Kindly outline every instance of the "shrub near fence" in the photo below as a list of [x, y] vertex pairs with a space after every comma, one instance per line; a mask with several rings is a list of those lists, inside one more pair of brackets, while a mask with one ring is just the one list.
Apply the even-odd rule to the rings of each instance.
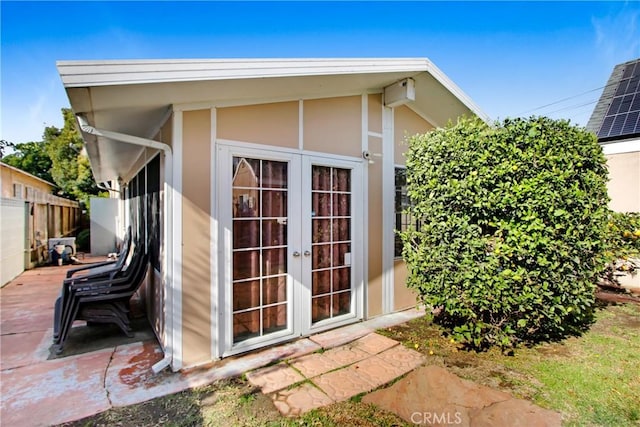
[[454, 125], [410, 138], [407, 156], [407, 175], [408, 193], [412, 203], [409, 212], [419, 225], [401, 234], [404, 242], [403, 254], [410, 271], [408, 286], [417, 290], [424, 303], [436, 309], [435, 320], [449, 328], [455, 339], [475, 348], [493, 346], [512, 347], [521, 343], [553, 339], [579, 332], [589, 324], [593, 313], [595, 284], [605, 265], [604, 240], [608, 216], [605, 159], [594, 135], [565, 121], [556, 121], [546, 118], [504, 120], [501, 124], [490, 125], [478, 119], [464, 119]]

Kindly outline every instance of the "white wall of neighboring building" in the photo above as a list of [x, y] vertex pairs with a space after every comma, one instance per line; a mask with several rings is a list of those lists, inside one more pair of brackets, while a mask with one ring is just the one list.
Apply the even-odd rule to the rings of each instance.
[[25, 241], [26, 237], [25, 222], [25, 201], [18, 199], [0, 198], [0, 274], [0, 287], [4, 285], [24, 271], [25, 261]]
[[607, 162], [609, 173], [608, 191], [610, 199], [610, 208], [617, 212], [640, 212], [640, 139], [633, 139], [617, 142], [609, 143], [602, 146]]
[[116, 251], [116, 242], [118, 234], [118, 225], [117, 220], [119, 213], [119, 199], [111, 198], [90, 198], [90, 242], [92, 255], [105, 255]]

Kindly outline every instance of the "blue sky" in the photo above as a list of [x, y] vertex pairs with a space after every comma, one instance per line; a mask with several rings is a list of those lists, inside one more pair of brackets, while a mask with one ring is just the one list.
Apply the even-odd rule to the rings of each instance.
[[257, 2], [44, 2], [4, 1], [0, 3], [1, 23], [1, 111], [0, 138], [17, 143], [40, 139], [45, 125], [62, 126], [60, 109], [69, 105], [55, 67], [56, 60], [175, 58], [283, 57], [428, 57], [493, 119], [535, 114], [567, 118], [580, 125], [585, 125], [614, 65], [640, 57], [640, 2]]

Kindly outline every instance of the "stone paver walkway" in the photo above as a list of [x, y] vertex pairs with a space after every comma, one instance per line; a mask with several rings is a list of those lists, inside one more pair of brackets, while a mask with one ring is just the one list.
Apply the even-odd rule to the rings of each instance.
[[444, 368], [436, 366], [424, 366], [415, 370], [390, 387], [378, 390], [365, 396], [362, 401], [366, 403], [372, 403], [396, 414], [408, 422], [418, 425], [439, 426], [455, 425], [462, 427], [493, 427], [497, 426], [548, 427], [560, 427], [563, 419], [559, 413], [539, 407], [528, 401], [514, 398], [510, 394], [468, 381], [458, 377]]
[[[379, 329], [402, 323], [423, 315], [423, 310], [409, 310], [379, 317], [273, 347], [223, 359], [212, 363], [175, 373], [165, 370], [155, 375], [150, 368], [164, 356], [152, 333], [134, 330], [135, 337], [130, 339], [117, 332], [97, 346], [83, 341], [85, 327], [80, 321], [72, 330], [64, 352], [72, 349], [74, 340], [79, 349], [87, 351], [54, 358], [51, 353], [53, 305], [69, 266], [55, 266], [26, 271], [0, 289], [0, 426], [47, 426], [80, 419], [111, 408], [133, 404], [232, 377], [266, 366], [276, 367], [264, 381], [265, 392], [278, 393], [274, 398], [278, 407], [302, 412], [307, 408], [317, 407], [336, 401], [306, 379], [315, 378], [348, 364], [353, 369], [377, 352], [379, 358], [387, 345], [371, 338], [362, 339], [359, 345], [349, 347], [348, 343], [366, 336]], [[290, 389], [277, 384], [298, 384]], [[300, 368], [289, 365], [295, 360]]]
[[[376, 330], [405, 322], [425, 314], [419, 310], [409, 310], [379, 317], [258, 351], [223, 359], [208, 365], [173, 373], [166, 370], [154, 376], [150, 367], [164, 357], [157, 342], [137, 333], [138, 342], [130, 342], [117, 335], [115, 340], [102, 347], [87, 348], [88, 352], [59, 358], [51, 358], [53, 304], [66, 271], [66, 267], [44, 267], [25, 272], [0, 290], [0, 425], [28, 427], [49, 425], [76, 420], [115, 407], [129, 405], [246, 373], [249, 380], [272, 398], [274, 404], [283, 414], [292, 416], [377, 389], [362, 399], [395, 412], [409, 422], [425, 425], [498, 426], [502, 425], [543, 426], [560, 426], [560, 415], [503, 393], [462, 380], [443, 369], [431, 366], [423, 367], [422, 355], [378, 334]], [[389, 388], [378, 388], [413, 370]], [[86, 327], [79, 325], [73, 328], [77, 338]]]
[[[400, 345], [395, 341], [375, 333], [371, 333], [354, 341], [331, 348], [324, 348], [314, 353], [286, 360], [274, 365], [248, 372], [247, 379], [271, 397], [275, 405], [282, 414], [289, 416], [299, 415], [309, 410], [347, 399], [359, 394], [368, 392], [401, 376], [421, 365], [424, 361], [421, 354]], [[321, 340], [326, 345], [328, 340]]]

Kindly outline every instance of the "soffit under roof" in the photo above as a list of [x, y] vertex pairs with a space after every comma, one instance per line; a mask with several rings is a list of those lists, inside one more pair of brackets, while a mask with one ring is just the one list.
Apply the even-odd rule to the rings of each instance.
[[[351, 95], [382, 92], [384, 87], [408, 77], [416, 80], [416, 100], [407, 105], [436, 126], [442, 126], [450, 119], [463, 115], [475, 114], [487, 120], [487, 116], [463, 92], [427, 59], [384, 59], [236, 60], [105, 61], [66, 61], [58, 63], [58, 68], [74, 112], [85, 116], [91, 126], [145, 138], [153, 138], [172, 106], [203, 104], [203, 108], [290, 100]], [[84, 134], [87, 150], [97, 180], [102, 181], [126, 176], [143, 151], [142, 147]]]

